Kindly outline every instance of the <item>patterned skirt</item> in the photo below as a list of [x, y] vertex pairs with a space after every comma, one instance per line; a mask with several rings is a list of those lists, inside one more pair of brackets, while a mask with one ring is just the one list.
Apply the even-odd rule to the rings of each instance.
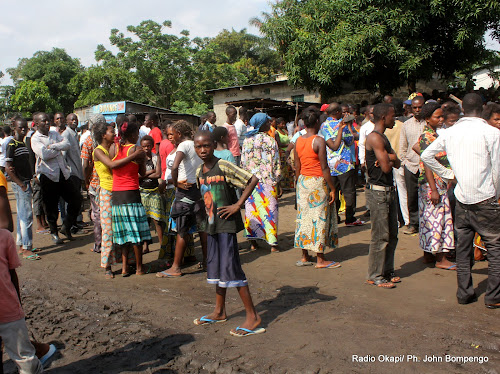
[[300, 175], [298, 179], [296, 188], [297, 210], [297, 214], [294, 247], [312, 251], [318, 253], [323, 253], [326, 247], [334, 248], [338, 247], [338, 235], [337, 220], [335, 212], [335, 203], [328, 205], [329, 195], [328, 187], [323, 177], [311, 177]]
[[129, 243], [136, 244], [140, 244], [147, 240], [151, 240], [150, 228], [149, 226], [144, 208], [141, 203], [128, 203], [130, 204], [112, 205], [112, 216], [113, 244], [122, 245]]
[[446, 191], [439, 191], [440, 195], [440, 202], [435, 206], [430, 199], [430, 188], [427, 182], [419, 187], [419, 233], [420, 247], [426, 252], [434, 253], [448, 252], [455, 249], [454, 230], [451, 208], [448, 196]]
[[140, 188], [141, 200], [145, 210], [147, 217], [157, 221], [163, 222], [167, 222], [165, 212], [164, 204], [158, 188], [152, 189], [146, 189]]
[[279, 151], [281, 171], [282, 178], [279, 183], [282, 189], [285, 190], [294, 189], [294, 173], [293, 169], [290, 164], [290, 158], [286, 156], [286, 151], [281, 149]]
[[245, 232], [244, 236], [250, 240], [259, 239], [265, 240], [270, 245], [275, 247], [278, 243], [277, 237], [278, 215], [277, 186], [271, 186], [263, 184], [259, 182], [249, 198], [245, 201]]
[[[177, 233], [171, 230], [170, 224], [170, 213], [171, 209], [175, 196], [175, 188], [169, 188], [171, 189], [166, 189], [163, 197], [164, 209], [166, 216], [167, 228], [164, 233], [158, 257], [159, 259], [172, 258], [174, 257]], [[185, 252], [184, 257], [189, 257], [194, 255], [194, 241], [192, 235], [185, 236], [186, 244], [186, 248]]]

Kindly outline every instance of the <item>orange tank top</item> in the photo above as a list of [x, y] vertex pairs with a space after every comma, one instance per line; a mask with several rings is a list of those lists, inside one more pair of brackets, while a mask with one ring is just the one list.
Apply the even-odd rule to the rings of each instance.
[[311, 136], [307, 138], [301, 137], [297, 139], [295, 147], [301, 164], [301, 169], [300, 174], [305, 176], [312, 177], [322, 177], [323, 175], [318, 155], [313, 148], [313, 142], [316, 136]]
[[[120, 191], [139, 190], [139, 185], [138, 174], [139, 168], [138, 164], [132, 161], [121, 167], [113, 169], [113, 191]], [[131, 144], [123, 146], [119, 144], [114, 144], [118, 147], [117, 152], [113, 160], [119, 160], [124, 158], [128, 156], [130, 150], [135, 144]]]

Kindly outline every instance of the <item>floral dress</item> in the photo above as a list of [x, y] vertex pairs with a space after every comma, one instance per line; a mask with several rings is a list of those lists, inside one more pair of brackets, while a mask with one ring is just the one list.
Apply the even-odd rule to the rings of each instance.
[[277, 238], [278, 214], [277, 192], [277, 186], [281, 178], [281, 173], [279, 152], [276, 140], [268, 135], [260, 132], [244, 140], [242, 150], [241, 167], [254, 175], [259, 179], [259, 183], [245, 203], [245, 237], [249, 239], [263, 239], [269, 244], [275, 247], [278, 243]]

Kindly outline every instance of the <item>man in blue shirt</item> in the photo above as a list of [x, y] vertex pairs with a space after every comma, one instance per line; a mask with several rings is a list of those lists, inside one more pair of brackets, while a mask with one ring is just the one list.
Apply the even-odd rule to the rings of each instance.
[[354, 217], [356, 206], [356, 189], [355, 185], [356, 179], [356, 172], [354, 168], [355, 156], [349, 147], [354, 143], [354, 137], [348, 126], [343, 120], [341, 106], [337, 103], [331, 103], [326, 111], [328, 117], [321, 127], [319, 134], [325, 139], [327, 146], [327, 159], [331, 174], [336, 187], [336, 203], [337, 217], [340, 206], [339, 190], [341, 190], [345, 199], [346, 209], [346, 218], [345, 222], [346, 226], [358, 226], [365, 223]]

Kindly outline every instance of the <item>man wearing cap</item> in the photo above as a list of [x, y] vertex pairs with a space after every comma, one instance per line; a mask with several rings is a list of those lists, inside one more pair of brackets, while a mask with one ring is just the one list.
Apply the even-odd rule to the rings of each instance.
[[404, 170], [404, 175], [407, 192], [407, 197], [409, 217], [409, 224], [404, 231], [405, 234], [413, 235], [418, 233], [419, 221], [418, 198], [418, 184], [420, 157], [412, 148], [418, 141], [422, 133], [425, 126], [425, 120], [421, 118], [421, 110], [425, 100], [422, 96], [416, 96], [412, 98], [411, 105], [413, 116], [405, 122], [402, 128], [400, 138], [399, 153]]

